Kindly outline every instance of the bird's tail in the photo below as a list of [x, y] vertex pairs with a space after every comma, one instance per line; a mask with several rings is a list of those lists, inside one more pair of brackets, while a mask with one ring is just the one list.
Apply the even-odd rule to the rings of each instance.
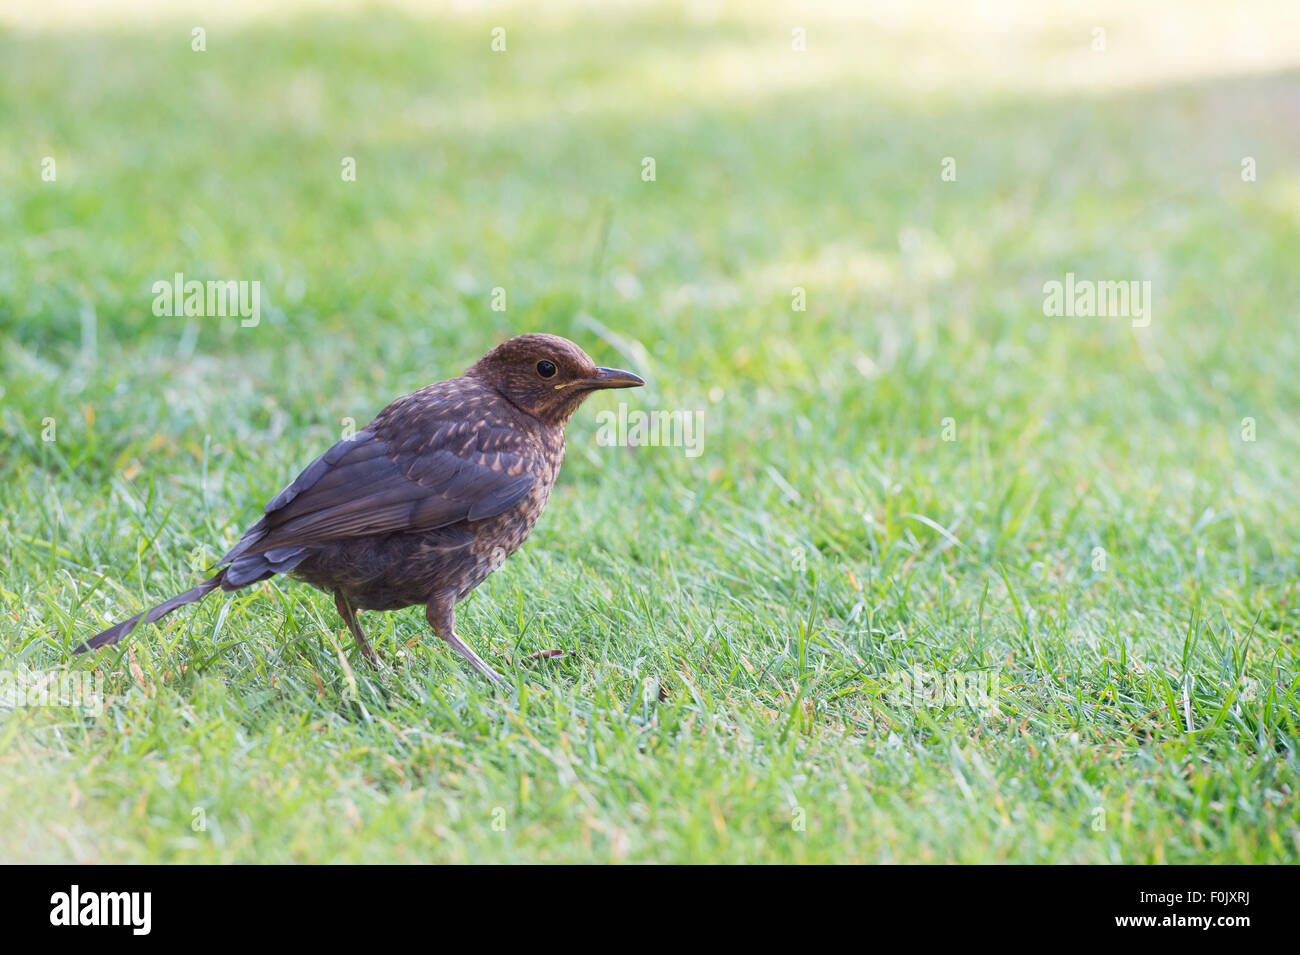
[[75, 649], [74, 653], [81, 653], [116, 643], [131, 633], [140, 622], [150, 623], [162, 618], [182, 606], [197, 602], [222, 584], [227, 570], [223, 569], [213, 577], [182, 593], [177, 595], [145, 612], [133, 616], [97, 634]]

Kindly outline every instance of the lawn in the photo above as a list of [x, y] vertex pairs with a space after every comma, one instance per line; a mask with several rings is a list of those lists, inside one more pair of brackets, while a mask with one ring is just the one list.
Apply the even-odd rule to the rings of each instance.
[[[601, 5], [288, 4], [269, 16], [240, 1], [209, 12], [176, 4], [20, 5], [0, 11], [0, 663], [12, 699], [0, 712], [0, 861], [89, 862], [1296, 862], [1300, 857], [1298, 786], [1300, 565], [1300, 22], [1284, 3], [953, 3], [922, 5]], [[378, 674], [358, 655], [328, 596], [280, 578], [179, 611], [108, 652], [70, 655], [94, 631], [190, 586], [308, 461], [398, 395], [461, 371], [508, 334], [552, 331], [649, 380], [645, 389], [596, 395], [571, 422], [565, 470], [533, 537], [459, 609], [460, 633], [515, 686], [496, 693], [433, 638], [419, 608], [364, 617], [384, 665]], [[259, 320], [154, 314], [154, 282], [186, 279], [260, 282]], [[606, 446], [597, 432], [619, 402], [699, 420], [699, 446]], [[1048, 315], [1045, 283], [1149, 282], [1142, 315]], [[102, 688], [101, 707], [33, 706], [29, 687], [75, 674]], [[561, 659], [523, 660], [548, 646], [572, 651]]]

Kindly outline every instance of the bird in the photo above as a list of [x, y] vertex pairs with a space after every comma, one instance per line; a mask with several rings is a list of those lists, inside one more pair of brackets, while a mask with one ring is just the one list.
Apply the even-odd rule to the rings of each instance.
[[546, 506], [565, 455], [565, 427], [581, 403], [595, 391], [643, 386], [644, 379], [628, 371], [598, 366], [577, 344], [557, 335], [533, 333], [512, 337], [495, 347], [460, 376], [436, 382], [393, 401], [363, 428], [339, 441], [313, 461], [266, 505], [263, 515], [213, 567], [215, 575], [184, 592], [96, 634], [74, 650], [79, 654], [120, 642], [142, 622], [151, 623], [218, 590], [231, 591], [286, 573], [332, 595], [338, 613], [373, 666], [379, 662], [359, 622], [358, 611], [389, 611], [422, 604], [432, 631], [491, 683], [505, 685], [505, 680], [456, 633], [455, 607], [525, 541]]

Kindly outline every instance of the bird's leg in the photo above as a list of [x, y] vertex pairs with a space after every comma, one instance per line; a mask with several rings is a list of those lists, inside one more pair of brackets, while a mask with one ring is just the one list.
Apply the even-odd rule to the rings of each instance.
[[432, 598], [426, 606], [426, 617], [437, 636], [468, 661], [474, 669], [490, 681], [504, 687], [507, 683], [498, 673], [475, 653], [455, 632], [454, 598], [449, 596]]
[[373, 665], [378, 666], [378, 659], [361, 628], [355, 611], [340, 591], [335, 591], [334, 598], [337, 611], [348, 626], [365, 658]]

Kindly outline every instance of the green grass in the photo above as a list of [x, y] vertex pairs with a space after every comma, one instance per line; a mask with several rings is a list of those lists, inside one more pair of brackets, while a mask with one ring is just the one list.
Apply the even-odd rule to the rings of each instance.
[[[273, 18], [0, 16], [0, 671], [22, 682], [62, 669], [104, 673], [105, 712], [25, 705], [0, 711], [0, 860], [61, 861], [1297, 862], [1297, 625], [1300, 620], [1300, 268], [1300, 31], [1283, 6], [1256, 4], [1241, 16], [1171, 2], [1058, 13], [1027, 4], [1000, 18], [959, 5], [869, 19], [828, 7], [793, 15], [736, 4], [705, 18], [683, 8], [501, 8], [421, 14], [412, 7], [301, 9]], [[366, 620], [387, 667], [382, 681], [359, 660], [326, 595], [280, 579], [176, 613], [112, 653], [72, 658], [69, 649], [98, 629], [190, 585], [309, 459], [399, 394], [460, 371], [506, 334], [554, 331], [651, 380], [644, 390], [593, 398], [570, 424], [568, 460], [546, 513], [526, 546], [459, 608], [461, 634], [518, 685], [504, 700], [436, 643], [417, 608]], [[192, 278], [261, 280], [263, 320], [154, 317], [151, 284], [180, 270]], [[1042, 285], [1071, 271], [1082, 278], [1153, 282], [1153, 321], [1044, 317]], [[596, 414], [622, 400], [634, 408], [702, 410], [704, 449], [598, 447]], [[915, 706], [892, 691], [894, 674], [997, 675], [993, 705]], [[554, 645], [579, 656], [530, 664], [522, 656]], [[190, 28], [207, 23], [207, 53], [190, 51]], [[490, 53], [490, 28], [504, 24], [509, 52]], [[808, 29], [808, 52], [790, 51], [792, 26]], [[1107, 26], [1107, 52], [1089, 49], [1097, 22]], [[957, 159], [957, 182], [940, 181], [942, 157]], [[357, 158], [357, 182], [341, 181], [342, 157]], [[642, 157], [656, 157], [657, 181], [641, 181]], [[57, 181], [41, 181], [43, 156], [56, 157]], [[1244, 156], [1257, 159], [1258, 181], [1241, 181]], [[807, 311], [791, 310], [792, 287], [807, 289]]]

